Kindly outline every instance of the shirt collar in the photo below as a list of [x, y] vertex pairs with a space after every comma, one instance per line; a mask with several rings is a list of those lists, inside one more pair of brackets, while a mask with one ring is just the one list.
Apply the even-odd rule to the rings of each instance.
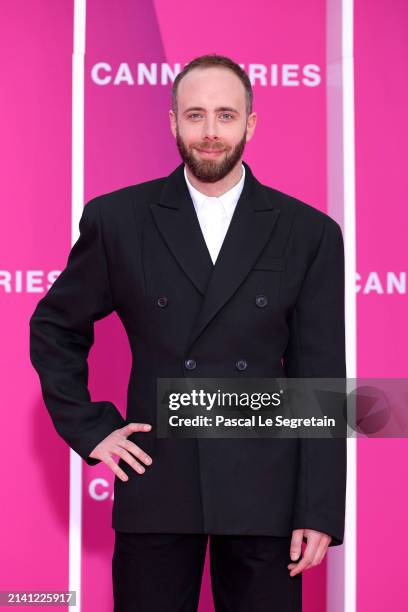
[[194, 205], [196, 210], [199, 211], [206, 200], [216, 200], [220, 201], [224, 208], [226, 214], [227, 214], [230, 219], [232, 216], [241, 193], [244, 186], [245, 176], [245, 168], [242, 163], [242, 174], [240, 179], [236, 185], [223, 194], [217, 197], [210, 197], [196, 189], [191, 183], [188, 178], [185, 164], [184, 167], [184, 176]]

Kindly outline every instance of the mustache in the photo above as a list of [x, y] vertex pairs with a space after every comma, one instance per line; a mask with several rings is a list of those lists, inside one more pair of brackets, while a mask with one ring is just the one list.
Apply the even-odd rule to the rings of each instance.
[[193, 148], [199, 149], [205, 151], [213, 151], [226, 150], [227, 148], [225, 145], [221, 144], [213, 146], [208, 146], [208, 144], [202, 144], [204, 145], [199, 144], [197, 145], [193, 145]]

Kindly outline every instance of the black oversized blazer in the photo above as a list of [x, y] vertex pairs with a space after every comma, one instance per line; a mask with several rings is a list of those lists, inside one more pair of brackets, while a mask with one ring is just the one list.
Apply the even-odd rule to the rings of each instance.
[[[157, 377], [237, 378], [278, 377], [345, 377], [344, 288], [344, 249], [341, 228], [330, 216], [295, 198], [260, 183], [245, 162], [246, 175], [244, 186], [215, 266], [210, 258], [180, 164], [169, 176], [116, 190], [87, 201], [80, 223], [80, 236], [70, 252], [66, 267], [36, 307], [30, 319], [30, 359], [40, 378], [44, 401], [58, 433], [90, 466], [99, 462], [88, 457], [93, 448], [112, 431], [130, 422], [151, 422], [152, 431], [129, 436], [154, 458], [141, 476], [120, 458], [120, 465], [130, 478], [126, 483], [115, 476], [112, 527], [128, 532], [291, 535], [292, 528], [312, 528], [332, 535], [331, 546], [343, 543], [344, 531], [346, 475], [346, 439], [279, 438], [175, 439], [156, 437], [156, 381]], [[90, 401], [87, 357], [94, 340], [93, 323], [115, 311], [126, 329], [133, 358], [124, 419], [111, 401]], [[266, 304], [256, 299], [260, 294], [267, 297]]]

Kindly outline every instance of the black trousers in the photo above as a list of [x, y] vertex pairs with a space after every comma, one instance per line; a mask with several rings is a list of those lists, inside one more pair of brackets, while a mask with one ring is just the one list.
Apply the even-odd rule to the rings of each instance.
[[272, 536], [184, 534], [124, 533], [115, 530], [115, 541], [112, 564], [114, 612], [197, 612], [208, 537], [210, 538], [210, 566], [212, 593], [216, 612], [300, 612], [302, 608], [302, 572], [291, 578], [287, 566], [291, 562], [289, 552], [290, 538]]

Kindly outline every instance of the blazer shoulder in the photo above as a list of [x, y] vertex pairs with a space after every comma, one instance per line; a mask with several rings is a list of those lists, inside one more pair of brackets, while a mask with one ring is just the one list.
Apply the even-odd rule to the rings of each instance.
[[311, 204], [296, 197], [271, 187], [264, 185], [273, 201], [284, 210], [289, 211], [295, 219], [303, 228], [321, 230], [325, 227], [342, 232], [338, 222], [327, 213], [322, 211]]
[[143, 214], [148, 206], [159, 197], [167, 176], [154, 179], [135, 184], [125, 186], [96, 196], [90, 199], [86, 202], [86, 206], [91, 214], [95, 209], [95, 214], [99, 214], [105, 220], [112, 221], [116, 218], [122, 218], [126, 211], [139, 213]]

